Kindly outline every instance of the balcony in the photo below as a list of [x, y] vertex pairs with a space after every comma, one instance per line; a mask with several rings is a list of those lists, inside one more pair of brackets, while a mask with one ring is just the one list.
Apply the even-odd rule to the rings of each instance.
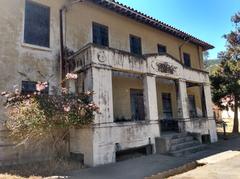
[[143, 74], [151, 74], [155, 75], [159, 77], [175, 79], [185, 79], [186, 81], [200, 83], [209, 83], [208, 73], [202, 70], [184, 67], [183, 64], [173, 57], [167, 54], [151, 54], [140, 56], [132, 54], [128, 52], [106, 47], [99, 46], [94, 44], [88, 44], [78, 51], [72, 56], [68, 60], [68, 67], [67, 65], [68, 72], [78, 72], [88, 68], [91, 66], [95, 66], [101, 68], [107, 68], [116, 71], [128, 72], [132, 73]]

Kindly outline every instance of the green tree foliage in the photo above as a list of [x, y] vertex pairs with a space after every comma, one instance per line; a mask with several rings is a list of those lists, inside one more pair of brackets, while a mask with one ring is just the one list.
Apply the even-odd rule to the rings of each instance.
[[238, 114], [238, 109], [240, 106], [240, 25], [240, 12], [238, 12], [231, 19], [235, 26], [235, 29], [228, 34], [224, 35], [224, 37], [227, 41], [226, 46], [226, 51], [220, 52], [219, 54], [219, 58], [221, 62], [214, 71], [210, 74], [210, 78], [212, 85], [213, 91], [212, 89], [213, 95], [213, 102], [221, 108], [231, 108], [234, 112], [234, 122], [233, 133], [239, 133]]

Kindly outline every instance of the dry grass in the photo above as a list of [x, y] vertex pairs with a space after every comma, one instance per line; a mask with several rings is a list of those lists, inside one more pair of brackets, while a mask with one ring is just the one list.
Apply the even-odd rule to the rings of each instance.
[[75, 170], [79, 170], [83, 168], [83, 165], [79, 162], [75, 162], [77, 161], [58, 159], [60, 160], [49, 161], [36, 163], [21, 165], [9, 167], [5, 167], [0, 169], [0, 179], [41, 179], [45, 177], [55, 176], [59, 176], [69, 171]]

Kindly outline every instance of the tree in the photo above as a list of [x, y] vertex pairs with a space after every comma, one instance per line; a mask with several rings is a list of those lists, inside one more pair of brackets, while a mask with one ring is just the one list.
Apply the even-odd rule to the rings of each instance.
[[238, 110], [240, 106], [240, 11], [233, 16], [231, 20], [235, 26], [234, 30], [223, 36], [226, 40], [226, 51], [220, 52], [218, 56], [221, 61], [220, 65], [219, 65], [215, 71], [210, 74], [210, 78], [212, 86], [213, 98], [213, 102], [222, 109], [231, 108], [234, 112], [234, 118], [233, 133], [239, 133]]

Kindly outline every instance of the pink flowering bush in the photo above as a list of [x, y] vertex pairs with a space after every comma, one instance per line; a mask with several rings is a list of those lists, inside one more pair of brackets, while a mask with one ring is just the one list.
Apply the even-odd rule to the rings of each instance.
[[[36, 91], [32, 94], [21, 94], [19, 90], [14, 90], [10, 92], [2, 92], [1, 95], [5, 100], [5, 105], [9, 119], [6, 122], [6, 127], [10, 130], [12, 137], [23, 140], [29, 139], [40, 138], [48, 135], [49, 134], [53, 134], [55, 130], [60, 130], [64, 131], [61, 135], [57, 134], [58, 137], [65, 138], [68, 134], [69, 128], [73, 127], [77, 128], [81, 128], [89, 125], [93, 122], [94, 114], [99, 112], [99, 108], [91, 101], [93, 92], [80, 93], [76, 94], [69, 93], [68, 88], [62, 88], [62, 92], [61, 95], [47, 95], [43, 93], [44, 89], [48, 87], [48, 83], [44, 82], [38, 82], [36, 86]], [[77, 75], [73, 74], [68, 74], [65, 79], [77, 79]], [[53, 137], [56, 139], [56, 136]]]

